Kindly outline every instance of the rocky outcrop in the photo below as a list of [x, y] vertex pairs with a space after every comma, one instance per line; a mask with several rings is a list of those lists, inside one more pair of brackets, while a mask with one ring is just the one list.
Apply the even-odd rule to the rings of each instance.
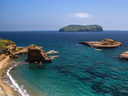
[[[23, 54], [28, 53], [28, 58], [30, 62], [33, 61], [48, 62], [52, 62], [52, 61], [48, 56], [42, 49], [41, 47], [34, 45], [33, 44], [28, 47], [24, 47], [18, 48], [17, 47], [15, 43], [13, 41], [0, 39], [0, 61], [6, 58], [7, 56], [11, 59], [18, 58], [18, 54], [19, 55]], [[47, 54], [54, 53], [58, 53], [53, 51], [51, 52], [50, 52]]]
[[41, 47], [31, 44], [28, 49], [28, 60], [31, 62], [39, 61], [44, 62], [52, 62], [52, 61], [47, 54], [43, 51]]
[[117, 42], [117, 40], [107, 39], [107, 38], [101, 41], [93, 41], [83, 42], [79, 42], [79, 44], [83, 44], [89, 46], [89, 47], [98, 48], [113, 48], [118, 47], [122, 45], [121, 42]]
[[121, 54], [120, 54], [119, 58], [121, 59], [128, 60], [128, 51], [125, 52]]
[[19, 51], [18, 49], [15, 53], [12, 54], [19, 55], [28, 53], [28, 47], [21, 47]]
[[5, 58], [7, 58], [5, 57], [9, 55], [10, 57], [10, 59], [18, 58], [18, 55], [28, 53], [28, 48], [26, 47], [22, 47], [21, 50], [16, 50], [18, 49], [16, 45], [17, 44], [11, 44], [1, 50], [0, 60], [1, 60]]

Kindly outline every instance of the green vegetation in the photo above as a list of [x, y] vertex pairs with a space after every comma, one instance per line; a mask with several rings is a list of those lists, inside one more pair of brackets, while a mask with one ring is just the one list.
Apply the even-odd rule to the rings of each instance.
[[4, 48], [9, 45], [11, 44], [15, 44], [13, 41], [9, 40], [5, 40], [1, 38], [0, 39], [0, 48]]
[[32, 44], [28, 47], [36, 47], [36, 45]]
[[4, 53], [7, 53], [8, 49], [7, 46], [11, 44], [15, 44], [13, 41], [9, 40], [5, 40], [1, 38], [0, 39], [0, 55]]
[[97, 25], [89, 25], [85, 26], [79, 25], [71, 25], [64, 27], [59, 30], [59, 32], [99, 32], [103, 31], [103, 28], [101, 26]]
[[17, 48], [17, 52], [18, 51], [22, 50], [22, 48]]
[[36, 47], [36, 45], [32, 46], [35, 47]]

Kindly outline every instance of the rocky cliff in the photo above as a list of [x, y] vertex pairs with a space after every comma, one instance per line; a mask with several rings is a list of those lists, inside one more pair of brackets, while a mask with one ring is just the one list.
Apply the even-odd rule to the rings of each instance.
[[59, 32], [102, 32], [103, 30], [103, 28], [99, 25], [89, 25], [85, 26], [81, 25], [69, 25], [64, 27], [60, 29], [59, 28]]

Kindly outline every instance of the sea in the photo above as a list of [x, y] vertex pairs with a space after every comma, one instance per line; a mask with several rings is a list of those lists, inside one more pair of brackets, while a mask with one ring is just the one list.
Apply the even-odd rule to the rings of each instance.
[[[7, 70], [7, 74], [12, 82], [16, 90], [20, 92], [24, 96], [128, 96], [128, 61], [119, 59], [119, 55], [124, 52], [128, 50], [128, 31], [121, 31], [117, 30], [117, 31], [106, 30], [103, 32], [69, 32], [47, 31], [18, 31], [0, 32], [0, 38], [7, 39], [14, 41], [18, 47], [26, 47], [32, 44], [39, 46], [46, 52], [48, 52], [51, 50], [58, 51], [59, 53], [49, 55], [50, 57], [55, 56], [51, 63], [43, 63], [43, 65], [39, 65], [39, 63], [29, 63], [25, 61], [28, 57], [27, 54], [19, 55], [19, 58], [11, 60], [16, 63], [16, 64]], [[115, 48], [100, 48], [100, 51], [94, 49], [84, 45], [79, 44], [79, 42], [86, 41], [100, 41], [106, 38], [113, 39], [118, 41], [122, 43], [122, 46]]]

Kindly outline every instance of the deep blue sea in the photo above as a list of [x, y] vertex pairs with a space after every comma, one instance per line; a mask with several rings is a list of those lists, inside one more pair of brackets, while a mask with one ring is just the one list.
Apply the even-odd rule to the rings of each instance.
[[[58, 57], [54, 58], [52, 62], [53, 63], [46, 63], [41, 66], [42, 65], [32, 63], [26, 64], [25, 59], [27, 59], [27, 54], [21, 55], [20, 54], [19, 58], [14, 60], [15, 61], [20, 62], [20, 64], [12, 69], [10, 73], [13, 78], [20, 87], [24, 86], [24, 90], [25, 88], [30, 96], [128, 96], [128, 61], [122, 60], [119, 59], [119, 55], [125, 51], [128, 51], [128, 31], [115, 31], [93, 32], [69, 32], [47, 31], [23, 31], [15, 32], [17, 31], [13, 32], [0, 32], [0, 38], [7, 39], [14, 41], [18, 47], [29, 46], [30, 44], [34, 44], [42, 47], [42, 49], [46, 52], [50, 51], [51, 50], [59, 51], [59, 53], [48, 56], [53, 56], [57, 55]], [[85, 41], [100, 41], [104, 39], [108, 38], [116, 40], [122, 43], [122, 46], [117, 48], [101, 48], [102, 51], [97, 51], [87, 46], [79, 44], [78, 42]]]

